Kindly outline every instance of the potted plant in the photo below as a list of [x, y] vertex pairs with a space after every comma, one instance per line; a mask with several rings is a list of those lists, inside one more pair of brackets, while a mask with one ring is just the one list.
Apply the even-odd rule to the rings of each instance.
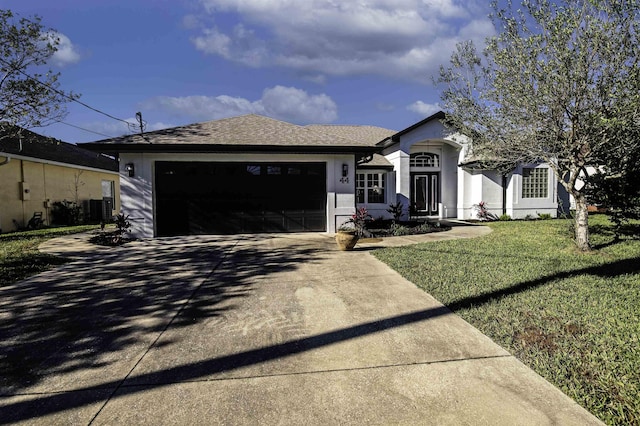
[[365, 227], [366, 221], [372, 219], [365, 207], [363, 207], [358, 209], [354, 215], [344, 224], [337, 231], [335, 238], [339, 249], [344, 251], [353, 250], [359, 238], [365, 235]]
[[335, 239], [339, 249], [343, 251], [353, 250], [359, 238], [359, 237], [355, 228], [349, 226], [343, 225], [338, 230], [335, 236]]

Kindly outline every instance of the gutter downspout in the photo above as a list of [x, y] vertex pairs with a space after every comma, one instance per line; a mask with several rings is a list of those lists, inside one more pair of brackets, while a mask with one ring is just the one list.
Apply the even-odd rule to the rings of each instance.
[[506, 203], [507, 191], [507, 175], [503, 173], [502, 176], [502, 214], [505, 215], [507, 214], [507, 207]]
[[[0, 162], [0, 166], [6, 165], [7, 164], [11, 161], [11, 157], [10, 157], [7, 155], [4, 161]], [[2, 233], [1, 224], [1, 216], [0, 219], [0, 233]]]

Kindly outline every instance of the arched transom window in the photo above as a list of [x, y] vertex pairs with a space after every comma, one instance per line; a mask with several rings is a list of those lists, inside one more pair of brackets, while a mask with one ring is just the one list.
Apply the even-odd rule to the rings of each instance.
[[419, 153], [414, 153], [410, 155], [410, 167], [440, 167], [439, 160], [439, 156], [438, 154], [423, 152], [417, 152]]

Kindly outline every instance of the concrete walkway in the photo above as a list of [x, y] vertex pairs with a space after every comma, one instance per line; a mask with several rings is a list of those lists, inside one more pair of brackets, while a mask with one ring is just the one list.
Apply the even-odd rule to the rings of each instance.
[[0, 393], [0, 423], [42, 424], [413, 424], [490, 425], [599, 424], [598, 420], [456, 315], [370, 255], [370, 248], [442, 239], [478, 236], [487, 233], [489, 228], [468, 226], [426, 236], [398, 237], [359, 244], [354, 252], [340, 252], [326, 234], [241, 235], [163, 238], [135, 242], [111, 251], [86, 244], [86, 236], [70, 236], [49, 241], [40, 249], [75, 258], [71, 263], [0, 290]]

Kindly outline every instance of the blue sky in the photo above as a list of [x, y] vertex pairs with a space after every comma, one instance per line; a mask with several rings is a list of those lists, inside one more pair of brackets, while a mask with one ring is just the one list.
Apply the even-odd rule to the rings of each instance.
[[[61, 88], [80, 93], [82, 102], [123, 120], [134, 122], [135, 112], [140, 111], [150, 130], [251, 113], [255, 113], [298, 124], [322, 123], [371, 125], [400, 130], [437, 111], [439, 93], [430, 80], [441, 64], [447, 63], [456, 42], [471, 39], [480, 44], [494, 30], [488, 18], [489, 2], [482, 0], [115, 0], [102, 1], [71, 0], [0, 0], [0, 7], [26, 17], [38, 14], [45, 25], [58, 31], [61, 42], [60, 49], [51, 62], [51, 69], [61, 72]], [[94, 112], [78, 104], [70, 103], [65, 123], [33, 130], [70, 142], [86, 142], [126, 134], [129, 130], [125, 124]], [[68, 124], [94, 131], [102, 135], [76, 129]]]

